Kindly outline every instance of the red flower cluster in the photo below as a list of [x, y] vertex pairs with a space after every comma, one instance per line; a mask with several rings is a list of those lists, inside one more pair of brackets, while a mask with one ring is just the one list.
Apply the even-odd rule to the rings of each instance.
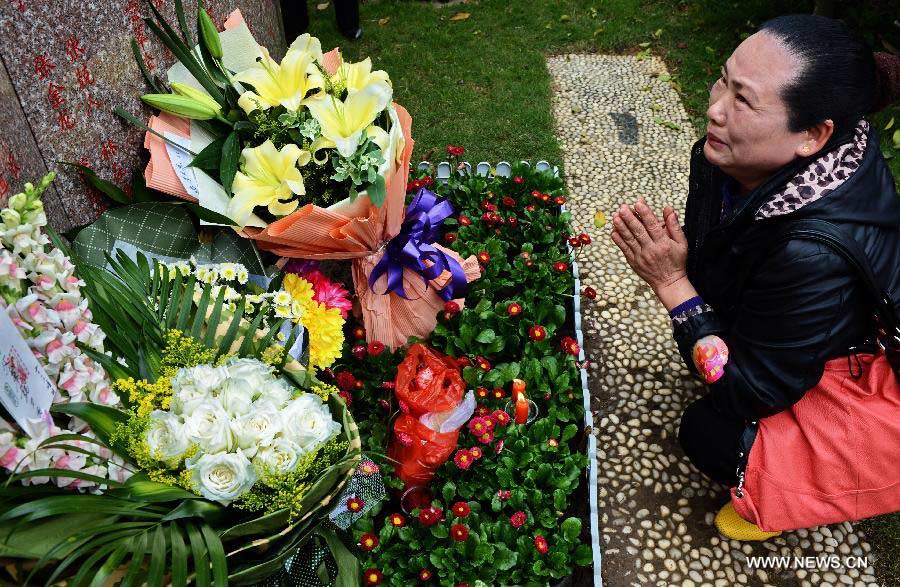
[[454, 524], [451, 528], [451, 537], [454, 541], [461, 542], [466, 541], [469, 535], [469, 531], [467, 527], [462, 524]]
[[370, 476], [377, 473], [381, 470], [378, 465], [372, 461], [367, 459], [360, 462], [359, 467], [359, 472], [364, 476]]
[[462, 156], [465, 152], [464, 148], [461, 146], [447, 145], [447, 151], [449, 155], [459, 157], [457, 156]]
[[365, 585], [378, 585], [383, 581], [384, 576], [381, 570], [374, 568], [370, 568], [363, 572], [364, 581]]
[[353, 398], [349, 391], [342, 390], [338, 392], [338, 396], [343, 400], [347, 407], [352, 406]]
[[433, 177], [427, 176], [420, 179], [414, 180], [409, 182], [407, 186], [407, 192], [409, 193], [417, 191], [423, 188], [430, 187], [434, 182]]
[[529, 328], [529, 336], [532, 340], [537, 342], [542, 341], [546, 338], [546, 331], [544, 327], [539, 325], [536, 325]]
[[507, 490], [502, 490], [502, 489], [497, 491], [497, 496], [500, 500], [505, 501], [511, 498], [511, 491]]
[[357, 380], [353, 374], [347, 371], [341, 371], [336, 375], [335, 384], [340, 390], [347, 391], [355, 388]]
[[475, 459], [472, 456], [469, 450], [465, 449], [458, 449], [454, 456], [454, 462], [457, 467], [461, 470], [468, 470], [471, 466]]
[[566, 203], [566, 199], [562, 196], [556, 196], [554, 199], [555, 203], [560, 206], [565, 204]]
[[503, 426], [508, 425], [511, 419], [508, 413], [502, 410], [496, 410], [491, 414], [491, 418], [498, 424]]
[[470, 513], [470, 506], [465, 502], [459, 501], [452, 504], [451, 510], [456, 517], [462, 519], [467, 517]]
[[357, 360], [364, 360], [367, 355], [367, 347], [364, 345], [356, 345], [352, 347], [351, 352]]
[[579, 356], [580, 348], [576, 340], [571, 337], [567, 336], [561, 340], [561, 345], [564, 352], [573, 356]]
[[537, 550], [541, 555], [545, 555], [549, 551], [549, 546], [547, 540], [541, 535], [537, 535], [534, 539], [534, 543]]
[[369, 552], [373, 550], [378, 546], [379, 542], [378, 537], [374, 534], [369, 533], [365, 533], [360, 536], [359, 545], [360, 549], [366, 552]]
[[474, 417], [468, 423], [468, 428], [472, 434], [478, 436], [486, 432], [490, 432], [491, 426], [489, 423], [491, 421], [486, 417]]
[[527, 520], [527, 515], [522, 511], [517, 511], [510, 517], [510, 521], [511, 525], [515, 528], [519, 528], [523, 526]]
[[518, 184], [520, 184], [524, 183], [524, 178], [520, 177], [521, 176], [517, 176], [513, 178], [513, 181]]
[[438, 522], [443, 517], [443, 510], [435, 506], [430, 506], [420, 510], [419, 515], [419, 523], [425, 526], [432, 526]]

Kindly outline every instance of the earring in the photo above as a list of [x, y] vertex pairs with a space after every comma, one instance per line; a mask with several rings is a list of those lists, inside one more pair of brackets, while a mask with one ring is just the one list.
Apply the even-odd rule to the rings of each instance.
[[802, 150], [804, 154], [808, 154], [810, 150], [810, 149], [809, 145], [804, 145], [803, 149]]

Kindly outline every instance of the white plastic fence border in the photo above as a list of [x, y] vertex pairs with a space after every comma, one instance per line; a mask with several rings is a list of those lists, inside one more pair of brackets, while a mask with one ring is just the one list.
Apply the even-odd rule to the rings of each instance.
[[[598, 480], [596, 456], [597, 452], [596, 437], [593, 433], [594, 422], [590, 402], [590, 391], [588, 385], [588, 373], [586, 367], [586, 357], [584, 349], [584, 338], [582, 326], [581, 301], [581, 284], [578, 264], [575, 257], [573, 248], [567, 244], [572, 262], [572, 273], [574, 278], [573, 291], [574, 325], [579, 351], [578, 360], [581, 364], [580, 371], [580, 378], [583, 395], [584, 419], [585, 430], [590, 432], [587, 438], [588, 443], [587, 452], [589, 460], [587, 472], [590, 513], [590, 525], [593, 561], [593, 587], [603, 587], [601, 571], [602, 557], [599, 523], [599, 511], [597, 490]], [[566, 206], [561, 204], [560, 209], [561, 213], [566, 213]]]
[[[500, 161], [495, 166], [483, 161], [475, 165], [475, 175], [486, 177], [510, 177], [512, 173], [512, 164], [506, 161]], [[428, 171], [434, 168], [436, 180], [445, 183], [449, 180], [454, 168], [450, 162], [444, 161], [440, 162], [435, 165], [427, 161], [422, 161], [415, 166], [419, 170]], [[559, 169], [543, 159], [535, 163], [535, 169], [540, 172], [552, 170], [554, 175], [559, 176]], [[463, 170], [456, 171], [461, 175], [472, 175], [473, 165], [468, 162], [462, 162]], [[531, 163], [527, 161], [520, 161], [523, 165], [530, 167]]]

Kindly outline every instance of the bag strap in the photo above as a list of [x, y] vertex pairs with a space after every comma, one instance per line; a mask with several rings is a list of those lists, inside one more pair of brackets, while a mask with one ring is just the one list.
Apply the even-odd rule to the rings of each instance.
[[[858, 242], [847, 234], [838, 226], [828, 221], [819, 219], [805, 219], [794, 222], [776, 239], [781, 242], [798, 238], [818, 242], [829, 247], [846, 260], [861, 278], [875, 304], [876, 314], [879, 324], [880, 338], [890, 358], [900, 357], [900, 322], [891, 295], [879, 285], [867, 257]], [[892, 366], [896, 363], [892, 360]]]

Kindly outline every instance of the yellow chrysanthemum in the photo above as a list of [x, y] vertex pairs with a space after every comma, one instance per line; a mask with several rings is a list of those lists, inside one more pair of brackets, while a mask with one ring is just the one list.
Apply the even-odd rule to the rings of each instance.
[[344, 338], [343, 332], [344, 320], [338, 308], [328, 308], [323, 304], [313, 299], [314, 293], [312, 285], [306, 280], [295, 274], [288, 274], [284, 280], [283, 287], [301, 307], [302, 314], [299, 320], [306, 330], [310, 349], [310, 363], [308, 367], [322, 369], [328, 367], [340, 356]]

